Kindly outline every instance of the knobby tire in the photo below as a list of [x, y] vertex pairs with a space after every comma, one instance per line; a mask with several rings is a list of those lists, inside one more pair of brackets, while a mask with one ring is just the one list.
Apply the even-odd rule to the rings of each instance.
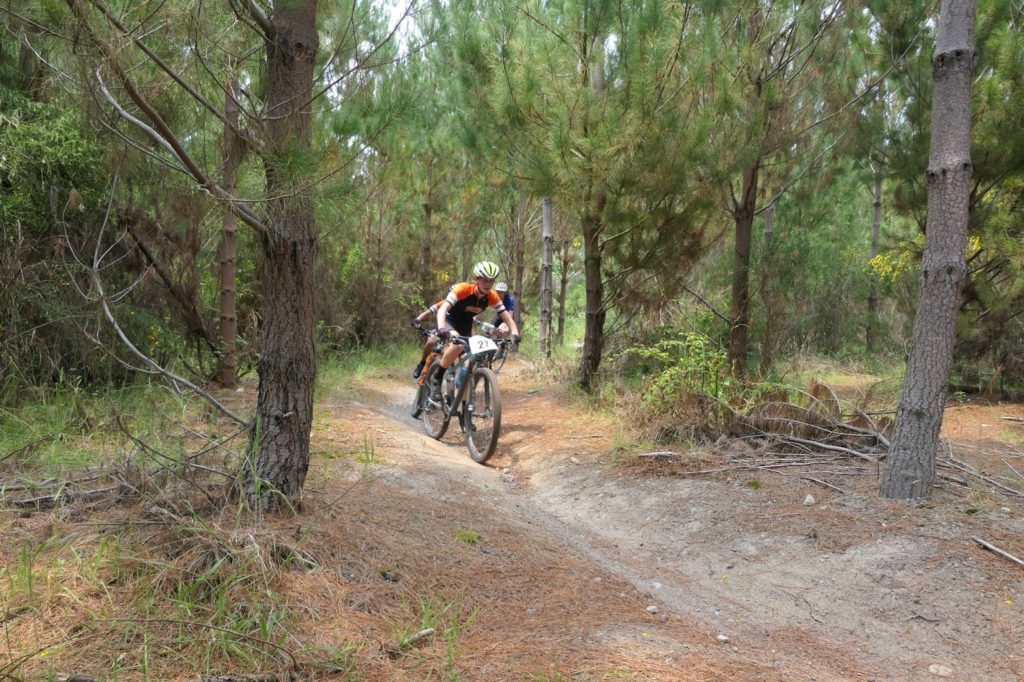
[[501, 424], [501, 397], [495, 373], [490, 369], [481, 366], [473, 372], [471, 386], [467, 388], [466, 405], [472, 403], [473, 410], [464, 409], [465, 440], [472, 459], [478, 463], [484, 463], [492, 456], [496, 448]]
[[[436, 374], [445, 372], [436, 361], [431, 365], [426, 379], [423, 386], [422, 411], [420, 416], [426, 433], [432, 438], [439, 440], [445, 434], [450, 422], [450, 416], [445, 414], [442, 405], [434, 403], [430, 396], [432, 383]], [[442, 388], [442, 402], [444, 397]]]

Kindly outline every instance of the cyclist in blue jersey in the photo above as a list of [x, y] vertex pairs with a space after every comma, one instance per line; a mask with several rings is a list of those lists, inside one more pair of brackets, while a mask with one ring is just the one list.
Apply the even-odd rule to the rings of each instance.
[[[497, 282], [494, 288], [495, 292], [502, 297], [502, 303], [506, 311], [513, 317], [516, 307], [516, 300], [513, 294], [509, 290], [507, 282]], [[500, 315], [495, 317], [493, 324], [497, 327], [497, 331], [503, 336], [508, 334], [509, 330], [508, 326], [502, 319]]]

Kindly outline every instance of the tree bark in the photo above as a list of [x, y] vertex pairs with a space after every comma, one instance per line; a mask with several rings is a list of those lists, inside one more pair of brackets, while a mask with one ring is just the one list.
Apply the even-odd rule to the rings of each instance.
[[518, 298], [513, 316], [518, 328], [522, 331], [523, 288], [525, 264], [525, 239], [527, 219], [526, 213], [527, 207], [527, 198], [525, 190], [520, 184], [518, 199], [516, 226], [513, 248], [513, 290]]
[[747, 373], [747, 364], [749, 325], [749, 279], [752, 233], [752, 229], [756, 208], [760, 159], [743, 171], [742, 188], [740, 199], [734, 211], [735, 223], [734, 256], [732, 292], [732, 325], [729, 333], [728, 358], [734, 377], [744, 377]]
[[764, 326], [759, 365], [759, 374], [766, 377], [774, 361], [775, 339], [775, 322], [778, 312], [772, 288], [774, 284], [773, 251], [772, 247], [774, 239], [775, 230], [774, 221], [775, 211], [774, 202], [764, 209], [764, 252], [761, 279], [761, 296], [764, 307]]
[[[579, 385], [585, 390], [590, 390], [595, 375], [601, 363], [604, 341], [604, 326], [606, 315], [602, 270], [603, 248], [601, 237], [604, 224], [604, 211], [606, 196], [602, 188], [602, 178], [598, 177], [597, 169], [590, 165], [585, 212], [583, 216], [582, 227], [584, 245], [584, 272], [586, 296], [585, 309], [585, 335], [579, 375]], [[583, 35], [582, 74], [585, 86], [598, 95], [603, 91], [603, 76], [604, 54], [600, 36]], [[583, 134], [586, 139], [591, 133], [589, 120], [584, 118]]]
[[[881, 173], [876, 173], [874, 184], [873, 214], [871, 232], [871, 260], [878, 256], [879, 248], [881, 213], [882, 180]], [[869, 288], [868, 303], [868, 316], [866, 328], [866, 349], [869, 354], [874, 354], [876, 343], [876, 323], [878, 303], [878, 293], [876, 281], [872, 278]]]
[[550, 357], [551, 349], [552, 294], [553, 244], [553, 233], [551, 200], [546, 196], [543, 201], [542, 248], [541, 288], [540, 297], [540, 329], [539, 336], [541, 353], [546, 357]]
[[314, 337], [314, 261], [318, 242], [309, 179], [295, 172], [290, 161], [294, 156], [311, 153], [312, 91], [314, 61], [318, 45], [316, 25], [316, 0], [294, 0], [276, 4], [267, 35], [267, 99], [265, 123], [269, 145], [263, 156], [266, 177], [268, 234], [261, 236], [264, 267], [258, 401], [247, 454], [240, 477], [243, 492], [252, 509], [274, 511], [301, 492], [309, 462], [309, 448], [316, 363]]
[[[237, 384], [237, 366], [238, 362], [237, 339], [238, 331], [236, 298], [237, 262], [237, 217], [225, 206], [222, 222], [221, 241], [218, 251], [220, 294], [220, 318], [221, 354], [218, 372], [219, 383], [226, 388], [234, 388]], [[239, 108], [237, 99], [238, 87], [236, 79], [232, 74], [227, 84], [224, 113], [229, 125], [224, 126], [223, 145], [223, 185], [226, 192], [234, 194], [237, 169], [241, 162], [244, 151], [243, 143], [235, 132], [239, 121]]]
[[566, 312], [566, 300], [569, 275], [570, 259], [569, 240], [563, 240], [562, 245], [560, 287], [558, 299], [559, 305], [557, 335], [556, 341], [559, 346], [563, 345], [564, 341], [564, 332]]
[[434, 203], [433, 190], [433, 163], [431, 162], [427, 170], [427, 184], [428, 188], [426, 200], [422, 205], [425, 216], [425, 228], [421, 240], [421, 273], [420, 277], [421, 295], [427, 302], [436, 294], [434, 290], [432, 256], [431, 245], [434, 237], [432, 220]]
[[602, 359], [606, 313], [603, 296], [602, 257], [600, 234], [602, 230], [602, 217], [605, 198], [603, 194], [597, 194], [591, 211], [583, 219], [584, 251], [584, 271], [586, 298], [585, 307], [585, 333], [579, 381], [582, 388], [589, 390], [592, 386], [593, 379]]
[[927, 171], [928, 192], [926, 241], [921, 267], [919, 299], [914, 322], [911, 350], [896, 419], [895, 432], [882, 474], [881, 496], [892, 499], [918, 500], [931, 498], [935, 475], [936, 452], [947, 392], [960, 294], [966, 273], [967, 224], [972, 167], [970, 153], [971, 95], [975, 58], [974, 40], [975, 0], [942, 0], [933, 66], [934, 87], [929, 165]]

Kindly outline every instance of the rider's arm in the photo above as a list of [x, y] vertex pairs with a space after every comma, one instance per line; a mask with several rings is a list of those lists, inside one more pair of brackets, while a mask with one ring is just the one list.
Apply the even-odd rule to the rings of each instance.
[[437, 307], [437, 328], [439, 332], [447, 328], [446, 315], [452, 304], [446, 299]]
[[506, 310], [502, 310], [499, 314], [500, 319], [507, 324], [511, 335], [519, 336], [519, 331], [512, 315]]

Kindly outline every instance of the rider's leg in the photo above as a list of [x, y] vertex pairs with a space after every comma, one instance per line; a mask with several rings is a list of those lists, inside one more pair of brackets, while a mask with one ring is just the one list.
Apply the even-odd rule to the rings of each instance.
[[426, 361], [433, 349], [436, 343], [436, 335], [430, 334], [423, 346], [420, 360], [416, 366], [413, 373], [413, 378], [418, 380], [425, 366]]
[[449, 343], [446, 347], [441, 357], [440, 364], [443, 369], [446, 369], [452, 366], [457, 360], [463, 349], [461, 345], [454, 343]]

